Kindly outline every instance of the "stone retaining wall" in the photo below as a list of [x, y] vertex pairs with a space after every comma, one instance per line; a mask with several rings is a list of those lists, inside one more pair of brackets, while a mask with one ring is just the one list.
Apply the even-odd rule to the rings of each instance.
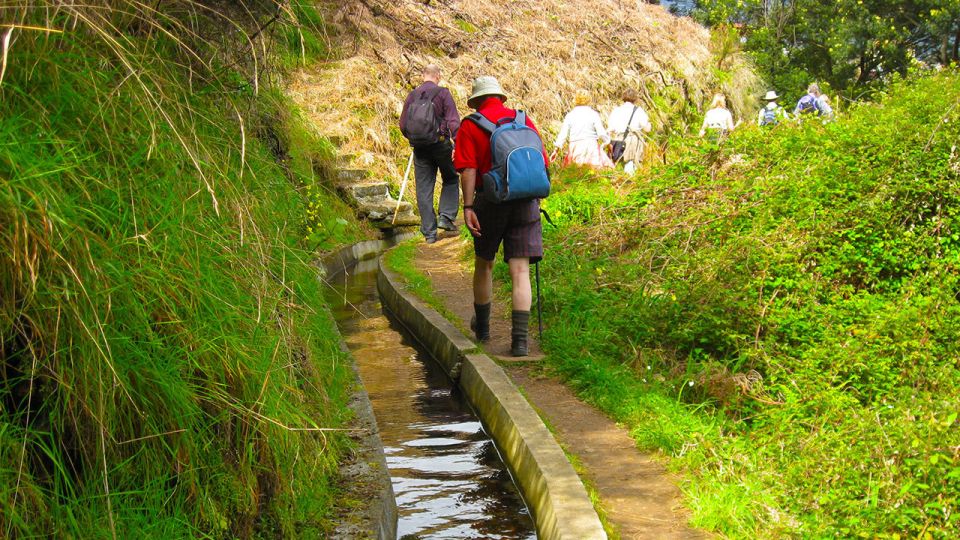
[[606, 534], [582, 483], [561, 449], [539, 417], [502, 369], [445, 319], [403, 287], [397, 275], [385, 267], [381, 258], [378, 275], [378, 287], [384, 308], [392, 312], [434, 356], [462, 389], [503, 456], [534, 516], [539, 538], [543, 540], [583, 540], [606, 539]]

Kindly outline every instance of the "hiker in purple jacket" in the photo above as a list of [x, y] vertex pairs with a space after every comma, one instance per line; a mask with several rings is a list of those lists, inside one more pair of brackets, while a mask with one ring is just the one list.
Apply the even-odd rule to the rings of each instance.
[[[459, 180], [452, 161], [453, 143], [460, 125], [459, 114], [450, 91], [446, 88], [439, 86], [440, 68], [430, 63], [422, 71], [423, 83], [407, 96], [400, 119], [400, 130], [413, 147], [417, 203], [421, 221], [420, 230], [428, 244], [436, 241], [438, 228], [449, 231], [457, 230], [455, 223], [459, 206]], [[439, 219], [434, 211], [434, 193], [438, 169], [441, 175], [442, 183], [438, 212]]]
[[811, 83], [808, 88], [808, 94], [800, 98], [795, 108], [794, 115], [799, 119], [804, 114], [813, 114], [820, 116], [825, 114], [824, 107], [820, 99], [821, 92], [818, 83]]

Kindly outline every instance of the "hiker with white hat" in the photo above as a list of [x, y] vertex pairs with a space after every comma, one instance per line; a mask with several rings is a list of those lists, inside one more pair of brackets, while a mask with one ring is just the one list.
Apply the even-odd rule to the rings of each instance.
[[[491, 200], [493, 186], [484, 182], [484, 177], [492, 178], [494, 169], [494, 150], [491, 146], [491, 132], [501, 128], [527, 132], [538, 145], [539, 153], [524, 153], [531, 162], [536, 161], [541, 173], [548, 174], [546, 167], [549, 163], [536, 127], [526, 113], [505, 107], [506, 96], [497, 80], [489, 76], [474, 78], [472, 93], [466, 103], [477, 112], [462, 119], [454, 154], [454, 166], [460, 175], [463, 198], [464, 222], [473, 237], [475, 258], [473, 279], [474, 315], [471, 326], [478, 341], [485, 342], [490, 339], [489, 323], [493, 296], [492, 279], [495, 258], [502, 242], [504, 260], [508, 263], [512, 285], [512, 314], [511, 355], [525, 357], [528, 353], [528, 328], [532, 297], [529, 264], [538, 262], [543, 257], [543, 245], [539, 198], [527, 198], [497, 202]], [[498, 138], [497, 152], [502, 151], [501, 142], [508, 139]]]
[[776, 102], [780, 98], [774, 90], [770, 90], [766, 94], [763, 99], [768, 103], [759, 111], [758, 115], [757, 124], [761, 126], [771, 126], [779, 124], [782, 120], [787, 120], [789, 116], [785, 109]]

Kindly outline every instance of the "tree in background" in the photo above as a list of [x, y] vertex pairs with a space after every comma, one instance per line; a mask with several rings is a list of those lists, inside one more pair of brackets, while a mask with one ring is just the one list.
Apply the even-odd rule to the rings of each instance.
[[833, 88], [849, 92], [862, 92], [879, 83], [892, 73], [905, 73], [910, 66], [920, 62], [945, 65], [960, 60], [960, 0], [839, 0], [835, 2], [823, 2], [819, 0], [698, 0], [691, 15], [709, 26], [731, 24], [740, 29], [745, 49], [749, 51], [769, 84], [792, 97], [801, 94], [808, 83], [815, 80], [828, 82]]

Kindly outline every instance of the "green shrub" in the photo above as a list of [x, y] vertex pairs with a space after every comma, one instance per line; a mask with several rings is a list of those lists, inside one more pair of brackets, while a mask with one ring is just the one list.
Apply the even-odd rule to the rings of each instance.
[[[770, 128], [742, 127], [721, 147], [686, 145], [680, 160], [655, 171], [631, 189], [615, 188], [606, 180], [587, 173], [563, 172], [547, 204], [558, 211], [560, 229], [546, 227], [545, 312], [550, 327], [543, 339], [552, 365], [587, 397], [630, 426], [640, 445], [676, 455], [691, 475], [685, 487], [694, 509], [694, 523], [734, 537], [839, 537], [957, 536], [960, 483], [960, 428], [957, 423], [960, 292], [960, 156], [955, 146], [960, 137], [960, 76], [947, 73], [893, 85], [882, 102], [861, 104], [832, 124], [812, 120]], [[628, 412], [649, 406], [652, 413], [640, 416]]]

